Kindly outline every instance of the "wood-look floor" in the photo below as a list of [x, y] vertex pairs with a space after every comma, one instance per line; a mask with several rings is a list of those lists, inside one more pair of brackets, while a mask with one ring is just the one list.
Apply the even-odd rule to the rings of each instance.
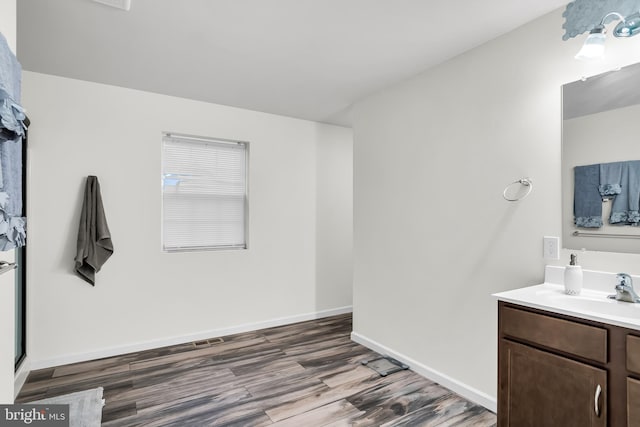
[[382, 377], [359, 362], [376, 357], [376, 353], [350, 340], [351, 315], [343, 315], [329, 318], [119, 356], [31, 372], [16, 402], [24, 402], [104, 386], [105, 405], [103, 412], [103, 426], [275, 426], [311, 427], [322, 426], [495, 426], [496, 418], [493, 413], [410, 371], [403, 371]]

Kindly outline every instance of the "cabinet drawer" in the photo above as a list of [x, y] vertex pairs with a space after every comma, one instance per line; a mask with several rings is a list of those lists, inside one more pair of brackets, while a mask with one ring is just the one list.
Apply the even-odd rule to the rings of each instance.
[[640, 375], [640, 337], [629, 335], [627, 335], [626, 344], [626, 364], [627, 370], [636, 374]]
[[607, 329], [596, 327], [517, 309], [503, 306], [501, 311], [500, 326], [503, 334], [507, 336], [528, 341], [528, 342], [564, 352], [605, 364], [607, 360]]
[[627, 426], [640, 426], [640, 381], [635, 380], [627, 377]]

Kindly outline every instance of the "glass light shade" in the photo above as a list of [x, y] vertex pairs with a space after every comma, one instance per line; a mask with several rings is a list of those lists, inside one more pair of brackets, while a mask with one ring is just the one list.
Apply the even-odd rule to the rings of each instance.
[[615, 28], [613, 32], [615, 37], [631, 37], [639, 33], [640, 33], [640, 12], [636, 12], [625, 19], [625, 20], [620, 22]]
[[581, 60], [590, 60], [599, 59], [603, 57], [604, 55], [606, 35], [603, 31], [593, 32], [596, 31], [594, 28], [585, 41], [580, 51], [576, 54], [575, 58]]

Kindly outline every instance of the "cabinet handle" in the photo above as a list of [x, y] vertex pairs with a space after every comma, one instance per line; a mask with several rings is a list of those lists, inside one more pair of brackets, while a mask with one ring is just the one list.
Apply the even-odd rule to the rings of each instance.
[[599, 400], [602, 390], [601, 386], [598, 384], [595, 392], [594, 401], [594, 407], [595, 413], [597, 417], [600, 417], [600, 415]]

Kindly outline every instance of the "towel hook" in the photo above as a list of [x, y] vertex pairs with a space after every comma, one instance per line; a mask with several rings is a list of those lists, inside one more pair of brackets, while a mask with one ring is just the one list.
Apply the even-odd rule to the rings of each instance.
[[[510, 202], [513, 202], [521, 200], [527, 197], [531, 192], [533, 188], [533, 181], [529, 178], [525, 177], [511, 183], [504, 189], [503, 194], [504, 199]], [[507, 190], [515, 184], [520, 184], [528, 188], [525, 194], [521, 196], [513, 198], [509, 198], [507, 195]]]

